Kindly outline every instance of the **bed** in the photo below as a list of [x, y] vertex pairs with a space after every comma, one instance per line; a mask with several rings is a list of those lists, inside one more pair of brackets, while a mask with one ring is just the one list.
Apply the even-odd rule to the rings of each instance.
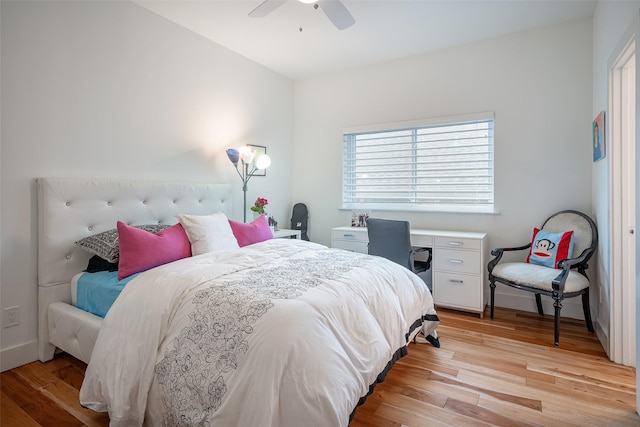
[[416, 275], [394, 263], [375, 257], [352, 253], [297, 239], [268, 239], [245, 246], [206, 251], [143, 271], [127, 283], [103, 319], [71, 305], [71, 280], [86, 267], [91, 255], [75, 244], [79, 239], [114, 228], [114, 223], [174, 225], [180, 220], [193, 245], [192, 233], [183, 216], [229, 215], [231, 191], [229, 185], [59, 178], [39, 178], [38, 183], [39, 234], [38, 238], [39, 354], [42, 361], [51, 360], [56, 350], [67, 352], [88, 364], [80, 395], [82, 405], [97, 411], [108, 411], [112, 425], [256, 425], [281, 426], [316, 425], [347, 425], [358, 407], [398, 359], [407, 353], [407, 345], [419, 332], [435, 342], [438, 320], [428, 288]]

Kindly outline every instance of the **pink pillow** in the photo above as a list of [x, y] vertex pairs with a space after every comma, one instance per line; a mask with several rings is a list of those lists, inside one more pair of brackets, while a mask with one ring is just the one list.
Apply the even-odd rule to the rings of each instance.
[[265, 215], [261, 215], [250, 223], [247, 224], [229, 219], [229, 223], [239, 246], [241, 247], [252, 244], [271, 239], [273, 238], [273, 233], [269, 226]]
[[139, 229], [118, 221], [117, 225], [120, 255], [118, 269], [118, 279], [121, 280], [133, 274], [147, 270], [173, 261], [191, 256], [191, 244], [181, 224], [177, 224], [160, 231], [156, 234]]

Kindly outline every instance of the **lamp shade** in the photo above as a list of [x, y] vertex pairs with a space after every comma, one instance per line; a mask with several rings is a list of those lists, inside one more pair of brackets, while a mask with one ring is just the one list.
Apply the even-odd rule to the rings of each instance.
[[239, 160], [240, 154], [238, 150], [233, 148], [231, 148], [226, 150], [227, 155], [230, 161], [235, 165], [236, 167]]
[[266, 154], [262, 154], [255, 159], [255, 165], [256, 169], [260, 170], [268, 168], [271, 164], [271, 160], [269, 156]]
[[254, 161], [255, 153], [255, 151], [251, 148], [247, 146], [244, 146], [239, 149], [240, 157], [243, 163], [250, 164]]

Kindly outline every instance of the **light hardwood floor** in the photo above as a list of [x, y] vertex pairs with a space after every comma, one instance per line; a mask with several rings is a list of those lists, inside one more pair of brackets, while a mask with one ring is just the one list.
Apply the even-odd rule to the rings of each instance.
[[[494, 320], [464, 313], [439, 309], [441, 324], [438, 329], [442, 348], [437, 349], [428, 344], [410, 344], [408, 356], [398, 361], [384, 381], [357, 411], [351, 427], [378, 426], [556, 426], [560, 427], [585, 426], [640, 426], [640, 419], [635, 411], [635, 369], [614, 364], [608, 360], [594, 334], [589, 334], [583, 322], [566, 319], [561, 320], [560, 348], [553, 347], [553, 322], [552, 317], [498, 308]], [[0, 425], [5, 426], [108, 426], [108, 416], [80, 408], [78, 394], [86, 365], [63, 353], [48, 363], [35, 362], [0, 374], [1, 396]]]

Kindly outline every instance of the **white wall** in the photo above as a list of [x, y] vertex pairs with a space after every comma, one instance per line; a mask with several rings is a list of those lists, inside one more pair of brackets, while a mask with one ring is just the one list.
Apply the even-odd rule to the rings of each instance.
[[[562, 209], [576, 209], [591, 214], [591, 151], [592, 33], [591, 20], [586, 20], [515, 34], [410, 58], [295, 82], [293, 201], [307, 202], [310, 212], [310, 236], [312, 240], [330, 245], [330, 228], [350, 223], [350, 211], [340, 211], [341, 190], [342, 129], [348, 127], [487, 111], [495, 111], [495, 199], [499, 215], [382, 212], [371, 212], [376, 215], [410, 220], [413, 227], [422, 228], [483, 231], [488, 233], [490, 247], [522, 244], [530, 240], [532, 228], [540, 225], [549, 214]], [[535, 311], [533, 295], [498, 285], [496, 305]], [[580, 298], [575, 298], [564, 302], [563, 315], [582, 318]], [[551, 313], [551, 299], [544, 299], [547, 313]]]
[[[640, 1], [602, 1], [598, 2], [593, 19], [593, 93], [592, 116], [595, 117], [598, 112], [608, 109], [608, 87], [609, 83], [608, 62], [617, 44], [640, 8]], [[600, 328], [599, 333], [605, 335], [601, 338], [605, 349], [608, 349], [610, 318], [610, 241], [611, 237], [610, 233], [611, 223], [609, 208], [610, 190], [610, 158], [593, 164], [592, 178], [593, 182], [592, 200], [594, 215], [598, 221], [600, 238], [599, 247], [599, 253], [607, 256], [600, 256], [598, 266], [598, 275], [603, 288], [603, 299], [598, 311], [599, 315], [597, 321]]]
[[126, 2], [1, 2], [1, 89], [2, 93], [1, 160], [1, 308], [17, 305], [21, 306], [21, 324], [1, 330], [2, 371], [36, 359], [35, 343], [37, 336], [36, 217], [35, 178], [42, 176], [64, 176], [205, 182], [228, 182], [234, 185], [234, 218], [242, 219], [242, 198], [241, 183], [223, 150], [248, 143], [267, 146], [273, 162], [265, 178], [254, 178], [249, 184], [249, 201], [261, 196], [270, 199], [269, 211], [279, 219], [289, 218], [291, 210], [292, 113], [293, 85], [291, 81], [134, 4]]

